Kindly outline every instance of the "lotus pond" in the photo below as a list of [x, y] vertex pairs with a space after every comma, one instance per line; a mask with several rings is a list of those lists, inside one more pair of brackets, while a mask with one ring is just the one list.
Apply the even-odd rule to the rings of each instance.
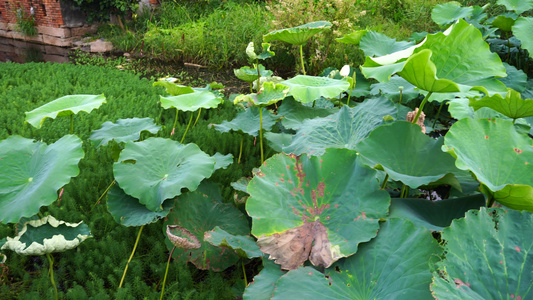
[[327, 34], [332, 23], [321, 21], [267, 33], [261, 46], [250, 43], [246, 49], [252, 65], [235, 70], [236, 77], [250, 84], [250, 93], [226, 96], [222, 85], [215, 83], [202, 87], [182, 86], [170, 77], [153, 82], [125, 72], [98, 67], [44, 64], [0, 64], [0, 101], [4, 108], [0, 116], [0, 283], [1, 298], [102, 299], [294, 299], [530, 299], [533, 295], [533, 92], [531, 73], [533, 18], [528, 16], [533, 4], [507, 0], [498, 1], [510, 11], [504, 15], [488, 19], [482, 7], [462, 7], [455, 3], [436, 5], [432, 19], [444, 28], [442, 32], [416, 34], [410, 41], [397, 41], [374, 31], [356, 31], [337, 40], [364, 51], [366, 58], [364, 65], [329, 68], [318, 76], [305, 75], [305, 58], [300, 50], [301, 76], [279, 78], [260, 64], [277, 54], [269, 42], [280, 41], [300, 47], [318, 34]]

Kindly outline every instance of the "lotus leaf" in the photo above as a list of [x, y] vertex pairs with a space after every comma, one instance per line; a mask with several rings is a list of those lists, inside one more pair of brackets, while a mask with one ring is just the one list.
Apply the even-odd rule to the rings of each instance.
[[315, 156], [323, 154], [326, 148], [341, 148], [354, 149], [357, 143], [367, 137], [370, 132], [380, 125], [384, 123], [384, 117], [388, 115], [396, 115], [397, 110], [389, 100], [385, 98], [378, 98], [374, 99], [368, 99], [354, 108], [350, 108], [343, 106], [340, 111], [327, 117], [321, 118], [309, 119], [304, 121], [295, 135], [290, 145], [284, 148], [284, 152], [299, 155], [304, 153]]
[[167, 236], [172, 244], [176, 247], [180, 249], [199, 249], [201, 246], [200, 242], [197, 237], [185, 228], [177, 225], [167, 225], [166, 228], [167, 228], [166, 232]]
[[[234, 69], [234, 73], [236, 77], [240, 79], [249, 83], [256, 81], [258, 77], [258, 71], [255, 67], [251, 68], [247, 66], [243, 67], [239, 68], [241, 69]], [[259, 74], [263, 77], [268, 77], [272, 75], [273, 74], [271, 70], [266, 70], [264, 66], [260, 64], [259, 67]]]
[[258, 55], [255, 52], [254, 42], [250, 42], [247, 47], [246, 49], [246, 53], [250, 59], [255, 60], [261, 59], [262, 60], [274, 56], [275, 54], [274, 52], [270, 50], [270, 46], [272, 46], [268, 43], [262, 43], [262, 46], [263, 52]]
[[274, 40], [278, 40], [294, 45], [301, 45], [308, 41], [312, 36], [325, 30], [329, 29], [333, 25], [329, 22], [325, 21], [317, 21], [295, 27], [283, 29], [278, 30], [270, 32], [262, 37], [265, 42], [269, 42]]
[[416, 98], [420, 95], [420, 92], [415, 90], [415, 86], [399, 76], [393, 76], [389, 82], [379, 83], [373, 84], [371, 87], [370, 94], [375, 95], [379, 95], [380, 93], [392, 101], [399, 102], [401, 94], [401, 103], [407, 103]]
[[240, 257], [247, 258], [251, 258], [260, 257], [264, 254], [260, 250], [256, 243], [255, 239], [248, 235], [235, 235], [231, 234], [216, 226], [213, 230], [205, 232], [204, 236], [204, 240], [216, 246], [229, 248], [235, 250]]
[[254, 277], [254, 281], [250, 284], [246, 288], [243, 295], [244, 300], [271, 299], [275, 289], [276, 283], [282, 275], [287, 273], [281, 270], [280, 266], [263, 256], [263, 268], [259, 274]]
[[[192, 262], [197, 268], [205, 270], [222, 271], [235, 263], [239, 258], [235, 251], [225, 248], [221, 248], [204, 241], [204, 234], [217, 226], [229, 233], [235, 235], [245, 235], [249, 234], [249, 227], [247, 219], [238, 209], [231, 205], [222, 203], [203, 193], [197, 191], [186, 193], [172, 201], [174, 202], [174, 207], [164, 222], [164, 231], [166, 232], [167, 225], [177, 225], [191, 233], [200, 242], [200, 247], [196, 249], [175, 249], [173, 256], [179, 262], [183, 263], [188, 262]], [[172, 249], [174, 245], [168, 240], [166, 240], [167, 248]], [[194, 238], [190, 237], [187, 239], [191, 240]]]
[[81, 222], [77, 223], [69, 223], [55, 219], [53, 216], [49, 215], [38, 220], [29, 221], [24, 223], [22, 228], [14, 238], [7, 237], [7, 241], [0, 249], [3, 250], [11, 250], [19, 254], [26, 255], [42, 255], [57, 252], [61, 252], [75, 248], [90, 236], [90, 232], [89, 227]]
[[[521, 47], [524, 49], [528, 50], [530, 58], [533, 58], [533, 38], [531, 38], [531, 34], [533, 31], [533, 17], [519, 17], [516, 21], [512, 29], [513, 33], [516, 38], [520, 40], [522, 44]], [[531, 3], [533, 3], [533, 1], [530, 0]], [[532, 8], [533, 8], [533, 4], [531, 4]]]
[[185, 145], [169, 139], [159, 138], [150, 138], [141, 142], [128, 142], [121, 153], [118, 161], [114, 164], [113, 169], [115, 178], [120, 187], [128, 194], [136, 198], [151, 211], [163, 211], [162, 203], [167, 199], [180, 195], [183, 187], [194, 191], [203, 179], [210, 177], [214, 170], [215, 159], [200, 150], [198, 146], [194, 144]]
[[416, 188], [436, 181], [442, 178], [447, 174], [452, 173], [456, 170], [453, 157], [452, 157], [441, 151], [443, 140], [442, 138], [436, 140], [426, 135], [421, 132], [420, 126], [404, 121], [399, 121], [394, 123], [381, 126], [372, 131], [369, 136], [355, 147], [359, 153], [364, 163], [385, 170], [393, 180], [400, 181], [412, 188]]
[[528, 212], [520, 212], [512, 210], [492, 209], [481, 208], [481, 211], [473, 210], [469, 211], [463, 219], [454, 220], [451, 226], [443, 230], [441, 237], [445, 242], [445, 259], [438, 263], [439, 271], [434, 273], [434, 278], [431, 287], [434, 296], [439, 299], [530, 299], [533, 294], [533, 252], [531, 252], [533, 241], [532, 237], [529, 233], [533, 231], [533, 215]]
[[472, 7], [461, 7], [460, 3], [454, 2], [447, 2], [449, 3], [440, 4], [436, 5], [432, 10], [431, 15], [432, 20], [439, 25], [443, 26], [444, 25], [455, 22], [455, 21], [472, 16], [474, 8]]
[[254, 93], [246, 95], [241, 95], [235, 98], [234, 103], [243, 102], [248, 102], [256, 106], [265, 107], [273, 104], [279, 101], [284, 99], [289, 91], [288, 86], [279, 83], [277, 84], [273, 82], [265, 82], [259, 93]]
[[323, 274], [311, 267], [304, 267], [293, 270], [284, 275], [277, 281], [272, 299], [397, 299], [431, 299], [431, 293], [428, 287], [432, 276], [429, 262], [442, 251], [427, 229], [416, 227], [409, 221], [400, 219], [390, 219], [382, 224], [377, 237], [369, 242], [362, 244], [356, 254], [336, 263]]
[[0, 142], [0, 190], [0, 223], [17, 223], [21, 217], [29, 217], [39, 212], [40, 207], [49, 205], [57, 199], [57, 191], [79, 173], [78, 163], [84, 156], [81, 139], [74, 135], [66, 135], [54, 143], [49, 145], [18, 136], [12, 136]]
[[226, 155], [224, 155], [220, 153], [216, 152], [212, 157], [215, 159], [215, 165], [214, 170], [222, 169], [226, 169], [227, 167], [233, 163], [233, 156], [231, 153]]
[[241, 178], [235, 182], [232, 182], [231, 185], [235, 190], [240, 191], [247, 193], [247, 187], [251, 179], [250, 177], [243, 177]]
[[196, 92], [184, 94], [176, 96], [165, 97], [161, 96], [160, 100], [161, 102], [161, 106], [166, 109], [173, 107], [179, 110], [184, 111], [195, 111], [201, 108], [209, 109], [210, 108], [215, 108], [224, 101], [222, 98], [218, 97], [213, 93], [208, 91], [194, 91]]
[[[210, 124], [209, 126], [213, 127], [218, 131], [223, 133], [231, 131], [241, 131], [252, 136], [258, 136], [260, 128], [259, 109], [258, 107], [253, 106], [248, 108], [244, 111], [239, 112], [235, 118], [231, 121], [224, 121], [220, 124]], [[263, 125], [263, 129], [268, 131], [272, 129], [272, 128], [276, 122], [276, 117], [271, 111], [267, 110], [262, 113]]]
[[163, 210], [155, 212], [150, 210], [144, 205], [138, 202], [139, 200], [128, 195], [120, 188], [114, 185], [108, 192], [107, 204], [108, 210], [116, 222], [124, 226], [140, 226], [152, 223], [164, 217], [169, 213], [173, 203], [170, 200], [163, 203]]
[[409, 48], [415, 44], [411, 42], [400, 41], [396, 41], [396, 39], [392, 39], [381, 33], [373, 31], [368, 31], [365, 35], [361, 37], [360, 43], [359, 45], [360, 49], [364, 51], [365, 55], [370, 57], [377, 56], [382, 56], [397, 52]]
[[61, 97], [37, 108], [29, 112], [25, 112], [26, 116], [25, 121], [31, 124], [33, 127], [40, 128], [44, 122], [46, 118], [50, 118], [55, 119], [56, 117], [67, 116], [83, 111], [89, 113], [93, 110], [99, 108], [104, 103], [106, 103], [106, 98], [102, 95], [70, 95]]
[[[455, 164], [460, 169], [472, 171], [480, 182], [484, 184], [490, 191], [495, 192], [502, 190], [500, 194], [494, 194], [495, 200], [511, 208], [533, 210], [533, 160], [533, 141], [528, 137], [517, 132], [510, 121], [498, 119], [471, 119], [467, 118], [458, 121], [451, 127], [445, 138], [445, 144], [442, 149], [457, 157]], [[517, 192], [523, 195], [517, 203]], [[510, 194], [514, 195], [511, 199], [506, 199]]]
[[524, 12], [528, 10], [533, 9], [533, 0], [498, 0], [496, 4], [504, 5], [508, 10], [512, 10], [514, 11], [518, 14], [522, 14]]
[[348, 44], [359, 45], [360, 42], [362, 38], [368, 31], [366, 30], [357, 30], [359, 31], [355, 31], [348, 34], [346, 34], [342, 37], [341, 38], [337, 38], [336, 41]]
[[470, 105], [476, 110], [477, 110], [483, 107], [488, 107], [496, 111], [501, 113], [510, 118], [515, 119], [533, 116], [533, 99], [522, 99], [519, 92], [509, 89], [504, 99], [500, 94], [496, 94], [491, 97], [487, 96], [479, 100], [474, 99], [476, 98], [471, 98]]
[[165, 80], [159, 80], [161, 81], [154, 82], [153, 86], [163, 86], [166, 90], [167, 93], [172, 96], [177, 96], [187, 94], [194, 93], [194, 89], [188, 86], [179, 85]]
[[516, 20], [518, 17], [516, 14], [512, 13], [505, 13], [497, 16], [492, 20], [492, 25], [503, 31], [504, 31], [508, 32], [512, 30], [513, 25], [514, 25]]
[[502, 78], [498, 78], [498, 80], [505, 84], [507, 88], [513, 89], [521, 93], [526, 90], [527, 82], [527, 74], [513, 66], [506, 63], [503, 63], [506, 69], [507, 77]]
[[270, 146], [274, 151], [279, 152], [283, 152], [284, 150], [283, 149], [289, 146], [292, 142], [294, 135], [289, 133], [281, 133], [265, 132], [265, 137], [268, 141]]
[[123, 142], [136, 141], [140, 139], [141, 132], [147, 131], [155, 135], [162, 127], [155, 124], [152, 118], [132, 118], [130, 119], [120, 119], [115, 123], [108, 121], [102, 124], [101, 128], [93, 131], [89, 139], [94, 142], [96, 148], [107, 144], [113, 140], [119, 143]]
[[294, 129], [300, 129], [304, 121], [308, 119], [312, 119], [318, 117], [325, 117], [337, 112], [338, 112], [338, 109], [315, 108], [307, 107], [296, 101], [291, 97], [286, 98], [278, 109], [278, 116], [282, 116], [282, 123], [285, 128]]
[[291, 95], [297, 100], [304, 103], [309, 103], [321, 97], [329, 98], [338, 97], [340, 93], [344, 92], [351, 86], [347, 79], [338, 80], [325, 77], [321, 77], [302, 75], [297, 75], [297, 76], [282, 82], [282, 83], [290, 88], [289, 93]]
[[309, 259], [313, 265], [327, 267], [340, 258], [349, 256], [356, 252], [359, 243], [372, 239], [376, 234], [378, 227], [378, 219], [386, 216], [390, 199], [388, 193], [379, 189], [374, 170], [362, 165], [355, 152], [347, 149], [327, 149], [323, 156], [313, 157], [278, 154], [267, 160], [257, 172], [248, 186], [249, 197], [246, 203], [246, 209], [252, 220], [252, 234], [258, 237], [258, 245], [262, 251], [269, 254], [284, 269], [295, 269]]
[[454, 219], [463, 218], [466, 212], [471, 209], [478, 209], [485, 205], [485, 200], [482, 194], [459, 198], [444, 199], [435, 201], [417, 198], [392, 198], [389, 217], [392, 218], [403, 218], [412, 221], [415, 225], [422, 226], [430, 230], [440, 231], [449, 226]]

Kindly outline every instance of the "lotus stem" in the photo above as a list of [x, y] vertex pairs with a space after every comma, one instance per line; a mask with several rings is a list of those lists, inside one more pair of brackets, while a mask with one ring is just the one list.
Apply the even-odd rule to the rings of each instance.
[[338, 101], [339, 105], [338, 103], [340, 109], [342, 105], [341, 99], [342, 97], [342, 91], [339, 96], [339, 103]]
[[55, 299], [58, 300], [58, 292], [56, 284], [54, 279], [53, 268], [53, 258], [50, 253], [46, 253], [47, 257], [49, 261], [49, 273], [51, 282], [54, 288]]
[[133, 257], [139, 242], [142, 231], [144, 227], [144, 225], [142, 225], [139, 230], [135, 244], [131, 254], [128, 260], [124, 270], [123, 275], [120, 282], [119, 287], [120, 289], [122, 286], [128, 269], [129, 264], [131, 261]]
[[243, 142], [244, 138], [242, 135], [241, 138], [240, 147], [238, 159], [238, 164], [240, 164], [242, 154], [243, 146]]
[[404, 184], [403, 183], [402, 189], [400, 194], [400, 198], [406, 198], [408, 196], [409, 192], [409, 187]]
[[253, 93], [253, 82], [251, 82], [250, 85], [250, 92]]
[[305, 66], [304, 68], [303, 52], [303, 45], [304, 44], [300, 45], [300, 58], [302, 69], [303, 75], [306, 75]]
[[428, 93], [424, 99], [423, 100], [419, 107], [419, 109], [415, 117], [412, 122], [412, 124], [417, 124], [417, 122], [422, 111], [426, 102], [427, 102], [429, 98], [432, 94], [434, 92], [428, 92]]
[[352, 92], [355, 87], [356, 77], [356, 73], [354, 69], [353, 75], [353, 79], [354, 85], [350, 90], [350, 91], [347, 102], [347, 106], [349, 107], [350, 100]]
[[495, 199], [493, 196], [488, 196], [490, 197], [487, 202], [487, 208], [489, 208], [493, 206]]
[[116, 180], [114, 179], [111, 183], [102, 194], [98, 199], [91, 209], [91, 212], [93, 208], [94, 210], [94, 208], [101, 200], [107, 193], [111, 187], [115, 184]]
[[73, 134], [73, 114], [71, 114], [70, 117], [70, 134]]
[[166, 280], [167, 278], [170, 261], [172, 257], [174, 251], [176, 247], [177, 246], [174, 246], [171, 251], [168, 259], [165, 273], [164, 278], [162, 285], [162, 287], [160, 299], [161, 300], [163, 299], [164, 292]]
[[203, 108], [199, 108], [199, 111], [196, 119], [193, 125], [193, 127], [196, 125], [199, 119], [202, 109]]
[[263, 147], [263, 143], [262, 126], [262, 107], [259, 107], [260, 125], [260, 144], [261, 160], [261, 164], [263, 164], [264, 160]]
[[180, 143], [184, 143], [183, 142], [188, 131], [192, 122], [193, 117], [193, 113], [191, 111], [191, 116], [185, 132], [180, 142]]
[[386, 185], [388, 181], [389, 176], [388, 173], [387, 173], [382, 183], [381, 188], [383, 191], [386, 187]]
[[170, 135], [172, 136], [174, 133], [177, 123], [178, 118], [178, 114], [179, 112], [177, 108], [176, 109], [176, 114], [174, 123], [172, 131]]
[[432, 125], [433, 130], [435, 129], [436, 123], [439, 116], [442, 108], [444, 104], [444, 101], [443, 101], [440, 106], [437, 112], [437, 114], [434, 121]]
[[260, 87], [260, 79], [261, 75], [260, 74], [259, 63], [259, 59], [256, 59], [257, 75], [258, 73], [257, 85], [256, 89], [259, 93]]
[[241, 258], [242, 268], [244, 281], [245, 283], [245, 287], [249, 286], [248, 285], [248, 284], [245, 268], [244, 263], [244, 259]]

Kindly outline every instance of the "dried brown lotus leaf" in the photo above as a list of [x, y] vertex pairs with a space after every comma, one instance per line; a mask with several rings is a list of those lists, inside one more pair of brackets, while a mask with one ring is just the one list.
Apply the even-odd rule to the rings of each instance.
[[320, 221], [306, 222], [300, 226], [281, 233], [276, 233], [272, 235], [258, 238], [258, 244], [261, 250], [265, 253], [270, 254], [270, 259], [275, 259], [276, 263], [280, 264], [282, 269], [291, 270], [297, 268], [302, 265], [309, 257], [313, 265], [318, 266], [329, 267], [337, 258], [332, 257], [331, 244], [327, 236], [327, 229]]
[[186, 229], [180, 226], [176, 225], [167, 225], [167, 235], [172, 244], [178, 248], [185, 249], [197, 249], [201, 247], [200, 242], [196, 236]]

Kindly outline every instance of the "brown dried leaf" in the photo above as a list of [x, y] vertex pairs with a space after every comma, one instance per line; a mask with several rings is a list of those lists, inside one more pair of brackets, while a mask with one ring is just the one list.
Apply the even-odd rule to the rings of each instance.
[[[426, 134], [426, 129], [424, 124], [425, 118], [425, 113], [423, 112], [422, 111], [416, 124], [420, 126], [422, 130], [422, 133]], [[412, 122], [417, 114], [419, 109], [417, 108], [415, 108], [415, 110], [411, 112], [408, 112], [406, 119], [406, 121]]]
[[309, 257], [313, 265], [318, 266], [328, 267], [340, 257], [332, 257], [331, 244], [327, 236], [327, 229], [319, 220], [312, 222], [306, 222], [301, 226], [291, 229], [281, 233], [276, 233], [272, 235], [260, 237], [257, 241], [261, 251], [270, 255], [269, 259], [275, 259], [276, 263], [280, 264], [282, 269], [291, 270], [297, 268], [302, 265]]
[[[175, 225], [167, 225], [167, 235], [172, 244], [178, 248], [185, 249], [197, 249], [201, 247], [201, 245], [197, 237], [189, 231], [181, 226]], [[185, 237], [177, 236], [181, 235]]]

